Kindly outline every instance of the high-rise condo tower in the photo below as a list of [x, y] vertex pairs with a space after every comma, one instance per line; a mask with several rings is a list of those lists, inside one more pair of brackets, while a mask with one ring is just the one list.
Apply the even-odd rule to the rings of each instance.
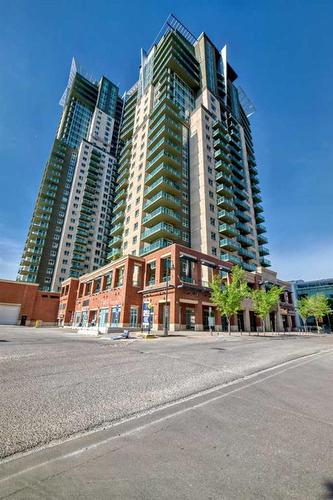
[[60, 103], [64, 107], [54, 143], [44, 171], [20, 265], [18, 280], [33, 283], [39, 283], [43, 290], [59, 290], [63, 280], [69, 276], [77, 277], [104, 264], [109, 240], [110, 224], [117, 169], [116, 159], [118, 143], [118, 137], [122, 108], [122, 100], [118, 94], [118, 87], [103, 76], [99, 82], [92, 81], [79, 70], [73, 58], [68, 84]]

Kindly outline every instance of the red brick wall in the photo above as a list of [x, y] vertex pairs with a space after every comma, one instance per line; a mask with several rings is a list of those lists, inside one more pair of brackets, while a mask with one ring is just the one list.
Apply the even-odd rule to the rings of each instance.
[[17, 304], [21, 304], [21, 307], [19, 319], [23, 315], [27, 316], [27, 321], [41, 320], [48, 323], [56, 323], [59, 303], [59, 293], [43, 292], [38, 289], [38, 284], [34, 285], [21, 283], [13, 281], [0, 280], [0, 303]]

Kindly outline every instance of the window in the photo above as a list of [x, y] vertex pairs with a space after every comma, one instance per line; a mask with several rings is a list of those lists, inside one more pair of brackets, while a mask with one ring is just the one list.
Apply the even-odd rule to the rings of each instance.
[[216, 247], [212, 247], [212, 253], [215, 257], [217, 255], [217, 251]]
[[137, 236], [133, 237], [132, 243], [135, 244], [137, 243]]
[[211, 239], [215, 241], [216, 241], [216, 233], [215, 232], [211, 232]]
[[214, 209], [214, 205], [212, 204], [209, 205], [210, 211], [214, 212], [215, 210]]
[[215, 218], [211, 217], [210, 218], [210, 224], [213, 226], [215, 226]]

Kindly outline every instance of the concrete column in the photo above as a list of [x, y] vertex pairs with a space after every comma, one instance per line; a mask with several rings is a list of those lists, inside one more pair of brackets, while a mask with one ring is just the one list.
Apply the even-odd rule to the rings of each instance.
[[279, 332], [283, 332], [284, 330], [282, 316], [279, 309], [278, 310], [276, 314], [276, 323], [277, 331]]
[[202, 331], [203, 329], [203, 318], [202, 305], [200, 301], [199, 303], [195, 305], [195, 330], [198, 331]]
[[248, 307], [247, 306], [244, 310], [244, 329], [246, 332], [250, 332], [251, 330], [250, 315], [250, 311]]

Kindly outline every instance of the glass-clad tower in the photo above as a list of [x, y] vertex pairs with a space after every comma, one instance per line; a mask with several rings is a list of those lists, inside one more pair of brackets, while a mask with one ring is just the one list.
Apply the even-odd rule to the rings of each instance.
[[196, 39], [174, 16], [170, 16], [165, 24], [160, 36], [147, 53], [141, 51], [141, 67], [138, 81], [125, 95], [123, 119], [120, 134], [124, 146], [120, 158], [108, 258], [113, 259], [126, 254], [145, 255], [176, 242], [207, 254], [220, 257], [223, 261], [240, 264], [245, 270], [252, 271], [261, 266], [270, 267], [267, 249], [262, 205], [249, 119], [251, 107], [243, 91], [236, 85], [237, 75], [227, 60], [227, 47], [219, 51], [204, 32]]
[[118, 88], [111, 81], [103, 76], [98, 83], [91, 80], [79, 71], [73, 58], [68, 84], [60, 103], [63, 109], [56, 137], [44, 171], [19, 269], [18, 280], [39, 284], [43, 290], [59, 290], [62, 280], [70, 275], [77, 276], [97, 268], [105, 262], [107, 245], [109, 240], [110, 224], [117, 167], [116, 160], [118, 137], [122, 108], [122, 100], [118, 94]]

